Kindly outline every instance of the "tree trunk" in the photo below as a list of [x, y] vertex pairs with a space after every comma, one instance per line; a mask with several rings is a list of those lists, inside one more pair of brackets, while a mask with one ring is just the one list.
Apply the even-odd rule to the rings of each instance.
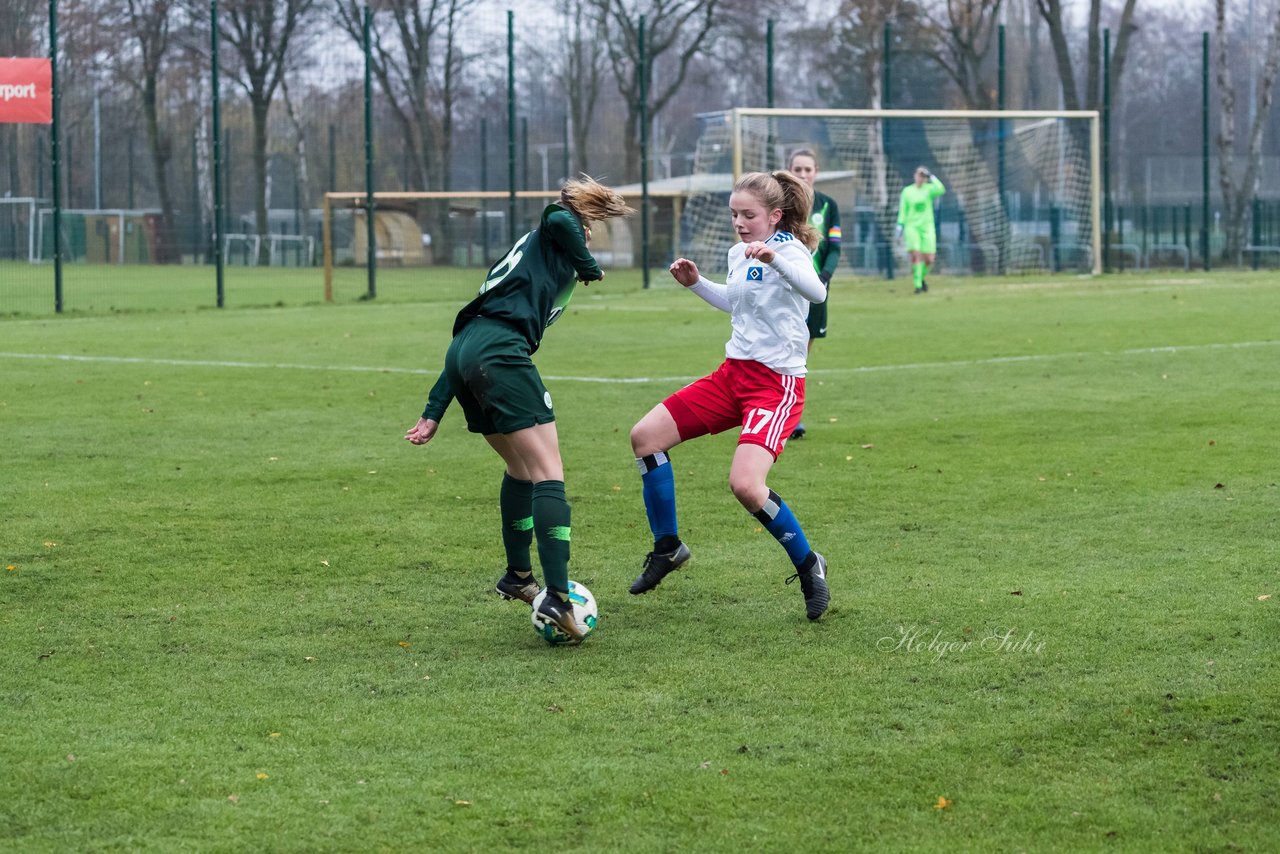
[[311, 235], [309, 179], [310, 172], [304, 125], [298, 119], [286, 81], [282, 81], [281, 88], [285, 107], [290, 123], [294, 130], [295, 178], [298, 185], [299, 227], [303, 238]]
[[173, 261], [176, 253], [173, 244], [174, 234], [174, 209], [168, 179], [168, 164], [172, 155], [170, 140], [164, 134], [159, 127], [157, 84], [156, 77], [149, 75], [144, 83], [142, 103], [148, 143], [154, 165], [157, 191], [161, 209], [161, 221], [156, 260], [162, 262]]
[[1064, 109], [1077, 110], [1081, 108], [1080, 100], [1074, 76], [1074, 71], [1064, 28], [1060, 0], [1036, 0], [1038, 10], [1049, 29], [1049, 35], [1058, 71]]
[[256, 231], [259, 241], [257, 264], [261, 266], [268, 266], [270, 262], [270, 248], [268, 242], [269, 226], [267, 202], [267, 120], [270, 104], [269, 100], [256, 93], [251, 98], [253, 125], [253, 148], [252, 155], [255, 183], [255, 199]]
[[1231, 162], [1235, 155], [1235, 95], [1230, 65], [1231, 59], [1226, 22], [1225, 0], [1215, 0], [1215, 24], [1218, 47], [1216, 75], [1220, 108], [1220, 127], [1218, 136], [1219, 178], [1222, 196], [1225, 243], [1222, 259], [1237, 265], [1241, 262], [1244, 248], [1247, 244], [1252, 202], [1259, 185], [1263, 128], [1269, 116], [1277, 74], [1280, 69], [1280, 14], [1274, 17], [1273, 29], [1269, 35], [1256, 113], [1249, 135], [1244, 167], [1237, 185]]

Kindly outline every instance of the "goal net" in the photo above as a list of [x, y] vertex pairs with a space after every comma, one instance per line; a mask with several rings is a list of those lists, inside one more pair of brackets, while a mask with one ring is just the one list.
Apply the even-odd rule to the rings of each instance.
[[727, 211], [728, 192], [741, 173], [784, 168], [789, 154], [800, 147], [815, 151], [820, 165], [816, 188], [832, 197], [840, 207], [843, 235], [842, 262], [863, 274], [891, 274], [907, 261], [895, 234], [900, 192], [921, 164], [937, 175], [947, 188], [936, 209], [938, 248], [936, 265], [940, 272], [993, 274], [1052, 271], [1101, 272], [1098, 114], [1093, 111], [961, 111], [739, 109], [701, 116], [703, 126], [695, 154], [694, 175], [719, 178], [714, 192], [692, 193], [684, 202], [681, 252], [712, 269], [723, 269], [727, 250], [735, 240]]

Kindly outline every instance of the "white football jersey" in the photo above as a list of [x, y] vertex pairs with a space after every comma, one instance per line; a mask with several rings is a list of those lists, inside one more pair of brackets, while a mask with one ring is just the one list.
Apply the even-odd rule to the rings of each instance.
[[745, 257], [746, 244], [739, 242], [728, 251], [728, 281], [722, 285], [703, 278], [691, 289], [709, 303], [731, 314], [732, 334], [726, 345], [726, 358], [756, 361], [783, 375], [805, 376], [809, 333], [806, 323], [810, 303], [820, 303], [826, 300], [826, 290], [814, 269], [811, 255], [803, 243], [787, 232], [775, 232], [767, 242], [776, 257], [769, 263]]

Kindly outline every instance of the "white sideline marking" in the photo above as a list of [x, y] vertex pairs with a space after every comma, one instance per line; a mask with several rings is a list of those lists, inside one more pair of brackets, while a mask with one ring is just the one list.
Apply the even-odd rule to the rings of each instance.
[[[1240, 349], [1280, 345], [1280, 340], [1178, 345], [1109, 351], [1033, 354], [976, 359], [820, 369], [809, 371], [809, 375], [825, 375], [871, 373], [902, 370], [927, 370], [1050, 361], [1054, 360]], [[266, 363], [235, 361], [169, 359], [159, 358], [0, 352], [0, 358], [88, 363], [253, 369], [396, 374], [436, 376], [439, 369], [425, 369], [291, 363]], [[548, 381], [620, 384], [691, 382], [696, 376], [638, 377], [607, 377], [548, 375], [543, 378]]]

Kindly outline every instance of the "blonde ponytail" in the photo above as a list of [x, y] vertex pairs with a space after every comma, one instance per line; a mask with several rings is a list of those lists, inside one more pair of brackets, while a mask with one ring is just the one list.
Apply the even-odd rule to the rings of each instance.
[[779, 225], [780, 229], [790, 232], [812, 252], [820, 241], [818, 234], [808, 221], [813, 207], [814, 192], [808, 184], [788, 170], [779, 170], [771, 173], [781, 186], [786, 204], [782, 206], [783, 218]]
[[743, 175], [734, 188], [734, 192], [751, 192], [767, 210], [779, 209], [783, 215], [776, 230], [789, 232], [800, 241], [811, 251], [818, 245], [819, 237], [808, 221], [813, 201], [813, 192], [808, 184], [787, 170], [779, 170], [772, 173], [753, 172]]

